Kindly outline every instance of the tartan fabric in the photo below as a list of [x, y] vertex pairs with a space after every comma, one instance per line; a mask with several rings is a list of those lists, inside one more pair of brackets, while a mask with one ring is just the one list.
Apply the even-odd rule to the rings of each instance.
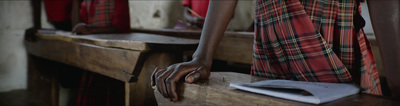
[[374, 58], [369, 43], [362, 30], [355, 32], [353, 22], [353, 14], [356, 7], [353, 0], [261, 0], [257, 0], [256, 4], [255, 29], [255, 33], [253, 49], [253, 62], [251, 75], [259, 76], [274, 79], [284, 79], [321, 82], [346, 83], [355, 83], [360, 84], [363, 92], [372, 94], [381, 95], [380, 84]]
[[77, 106], [121, 106], [125, 104], [125, 87], [124, 82], [119, 81], [108, 77], [93, 73], [89, 72], [84, 72], [81, 78], [80, 88], [79, 88], [77, 100]]
[[87, 7], [85, 8], [88, 13], [87, 16], [88, 24], [95, 26], [104, 26], [111, 25], [114, 8], [114, 6], [115, 0], [84, 0], [82, 3], [82, 7]]

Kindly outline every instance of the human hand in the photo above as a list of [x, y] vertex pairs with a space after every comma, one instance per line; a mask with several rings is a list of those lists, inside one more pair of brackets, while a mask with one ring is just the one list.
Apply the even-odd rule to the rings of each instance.
[[200, 23], [202, 27], [202, 23], [203, 24], [205, 19], [202, 17], [196, 17], [192, 16], [190, 17], [186, 17], [186, 19], [190, 24], [195, 25], [200, 25]]
[[84, 23], [80, 23], [76, 25], [75, 25], [72, 31], [73, 35], [75, 33], [80, 35], [91, 34], [93, 33], [93, 31], [90, 25], [88, 25]]
[[26, 30], [25, 29], [24, 39], [28, 41], [32, 41], [31, 42], [35, 41], [35, 36], [34, 38], [35, 33], [37, 33], [39, 28], [31, 27], [33, 28], [30, 28]]
[[157, 90], [166, 98], [167, 98], [171, 101], [178, 101], [178, 97], [176, 85], [179, 80], [184, 77], [185, 77], [185, 82], [189, 83], [193, 83], [199, 80], [200, 79], [207, 79], [210, 75], [210, 66], [205, 64], [201, 64], [205, 62], [203, 62], [198, 60], [192, 60], [192, 61], [174, 64], [165, 69], [161, 68], [156, 68], [153, 73], [151, 77], [151, 84], [152, 86], [156, 86]]

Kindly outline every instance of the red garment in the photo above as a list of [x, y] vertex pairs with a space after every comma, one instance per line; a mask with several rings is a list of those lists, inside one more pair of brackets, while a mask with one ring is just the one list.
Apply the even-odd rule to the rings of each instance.
[[354, 13], [357, 8], [353, 0], [326, 0], [323, 2], [320, 0], [257, 0], [256, 4], [255, 25], [255, 34], [253, 50], [253, 62], [251, 75], [266, 77], [272, 79], [285, 79], [320, 82], [349, 83], [358, 83], [362, 88], [362, 92], [372, 94], [381, 95], [381, 91], [380, 82], [376, 65], [369, 42], [362, 30], [356, 31], [353, 24], [353, 17]]
[[[183, 0], [182, 5], [184, 6], [188, 6], [195, 12], [201, 16], [205, 18], [206, 16], [209, 4], [209, 0]], [[192, 16], [195, 16], [193, 13]]]
[[69, 20], [71, 20], [72, 1], [73, 0], [44, 0], [44, 4], [46, 13], [47, 15], [47, 19], [51, 21], [58, 22]]
[[87, 24], [95, 26], [104, 26], [113, 25], [117, 27], [121, 33], [129, 33], [130, 31], [130, 21], [129, 10], [128, 1], [126, 0], [95, 0], [97, 1], [91, 0], [86, 0], [82, 2], [80, 10], [80, 16], [83, 21]]
[[77, 106], [123, 106], [125, 103], [125, 86], [124, 82], [108, 77], [94, 73], [88, 72], [84, 72], [81, 78], [81, 81], [77, 99]]

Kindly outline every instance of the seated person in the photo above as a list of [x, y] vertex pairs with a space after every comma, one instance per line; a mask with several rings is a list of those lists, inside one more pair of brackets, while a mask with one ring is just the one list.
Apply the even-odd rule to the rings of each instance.
[[[86, 34], [92, 34], [115, 33], [130, 33], [130, 21], [128, 1], [126, 0], [85, 0], [80, 3], [76, 1], [73, 2], [74, 7], [79, 7], [75, 5], [80, 5], [80, 9], [75, 9], [80, 11], [79, 12], [80, 19], [81, 23], [76, 24], [73, 29], [73, 33], [85, 35]], [[93, 106], [102, 105], [119, 106], [124, 104], [125, 100], [125, 89], [124, 82], [119, 81], [115, 79], [104, 76], [94, 73], [88, 72], [84, 72], [81, 79], [80, 87], [78, 93], [77, 105], [95, 105]], [[73, 13], [78, 13], [77, 11]]]
[[[43, 0], [46, 14], [47, 20], [54, 28], [58, 30], [71, 31], [72, 29], [71, 15], [72, 9], [72, 0]], [[33, 36], [37, 31], [37, 30], [42, 28], [41, 21], [41, 9], [42, 3], [41, 5], [42, 0], [31, 0], [33, 21], [33, 27], [26, 30], [25, 35], [26, 39], [30, 41], [34, 40]]]
[[71, 31], [72, 27], [71, 22], [71, 14], [72, 4], [72, 0], [44, 0], [44, 4], [47, 16], [48, 21], [56, 28], [54, 29], [58, 29], [66, 31]]
[[[129, 33], [130, 31], [130, 20], [128, 2], [127, 0], [85, 0], [81, 3], [79, 11], [79, 19], [81, 23], [76, 24], [72, 31], [73, 33], [82, 34], [88, 34], [111, 33]], [[114, 4], [115, 5], [110, 5], [110, 4]]]
[[189, 26], [185, 23], [180, 21], [174, 28], [175, 29], [201, 29], [204, 23], [204, 20], [206, 16], [208, 8], [209, 2], [209, 0], [183, 0], [182, 4], [184, 7], [184, 15], [185, 21], [189, 23], [190, 24]]
[[[255, 27], [253, 51], [253, 63], [250, 75], [272, 79], [281, 79], [320, 82], [341, 83], [354, 83], [360, 85], [362, 92], [377, 95], [381, 95], [381, 91], [380, 82], [373, 54], [369, 43], [363, 31], [354, 26], [353, 22], [358, 20], [353, 18], [358, 3], [351, 0], [344, 1], [330, 0], [316, 4], [314, 0], [309, 1], [289, 0], [277, 0], [277, 2], [271, 2], [267, 0], [257, 0], [255, 16]], [[177, 101], [178, 97], [176, 85], [181, 79], [185, 79], [185, 82], [192, 83], [200, 79], [207, 79], [210, 75], [210, 69], [214, 54], [232, 16], [237, 2], [237, 0], [210, 1], [210, 6], [201, 35], [200, 42], [196, 51], [193, 55], [193, 60], [186, 62], [174, 64], [164, 69], [159, 67], [153, 72], [151, 84], [166, 98], [172, 101]], [[321, 5], [334, 8], [313, 8], [316, 7], [321, 7]], [[325, 12], [334, 14], [326, 15]], [[317, 13], [314, 11], [323, 11]]]
[[185, 8], [184, 9], [184, 16], [185, 20], [191, 23], [204, 23], [204, 20], [206, 16], [208, 8], [209, 2], [209, 0], [183, 0], [182, 4]]

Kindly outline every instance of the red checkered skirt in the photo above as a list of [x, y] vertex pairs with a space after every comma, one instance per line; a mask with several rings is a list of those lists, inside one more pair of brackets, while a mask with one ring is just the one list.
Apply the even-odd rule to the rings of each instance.
[[379, 77], [375, 61], [371, 49], [370, 44], [362, 30], [355, 31], [353, 23], [353, 15], [356, 9], [354, 0], [262, 0], [257, 0], [256, 4], [255, 27], [255, 33], [253, 49], [253, 62], [251, 74], [255, 76], [259, 76], [274, 79], [284, 79], [319, 82], [348, 83], [353, 83], [360, 84], [364, 93], [381, 95], [381, 91]]

